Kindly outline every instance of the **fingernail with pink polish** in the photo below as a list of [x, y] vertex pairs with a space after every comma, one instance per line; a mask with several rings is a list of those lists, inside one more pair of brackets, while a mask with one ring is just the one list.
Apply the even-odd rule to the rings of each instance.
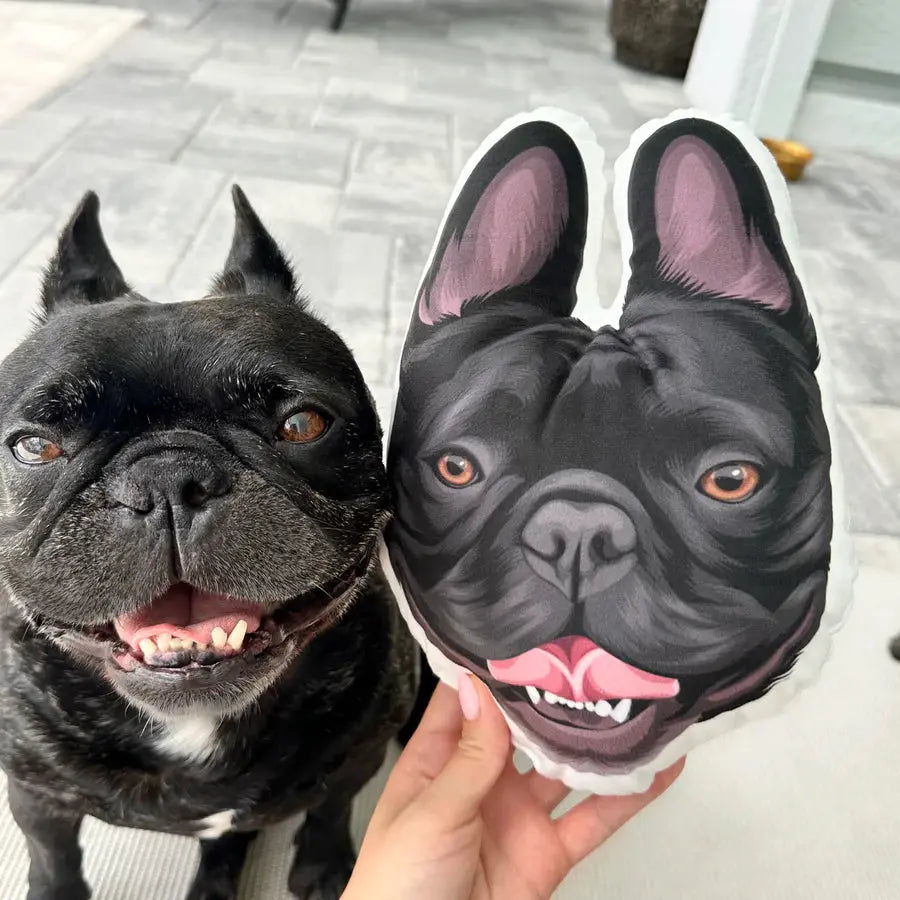
[[470, 721], [477, 719], [480, 711], [479, 697], [473, 682], [472, 676], [466, 673], [460, 673], [458, 681], [458, 690], [459, 700], [462, 712], [465, 718]]

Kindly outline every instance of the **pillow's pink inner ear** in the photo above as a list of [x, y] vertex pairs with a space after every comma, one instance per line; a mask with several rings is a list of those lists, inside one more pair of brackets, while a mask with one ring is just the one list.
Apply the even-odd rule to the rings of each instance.
[[696, 289], [753, 301], [779, 311], [789, 308], [791, 295], [787, 278], [755, 229], [747, 230], [735, 186], [725, 165], [708, 144], [696, 137], [686, 136], [678, 139], [665, 151], [657, 173], [655, 200], [656, 225], [660, 248], [660, 274], [667, 278], [685, 282]]
[[[535, 277], [553, 253], [569, 214], [567, 186], [564, 170], [558, 158], [548, 147], [535, 147], [521, 153], [508, 163], [491, 181], [477, 202], [461, 236], [448, 242], [433, 282], [419, 298], [419, 318], [427, 325], [447, 316], [458, 316], [467, 300], [493, 294], [505, 289], [526, 283]], [[471, 182], [463, 188], [458, 203], [471, 188]]]

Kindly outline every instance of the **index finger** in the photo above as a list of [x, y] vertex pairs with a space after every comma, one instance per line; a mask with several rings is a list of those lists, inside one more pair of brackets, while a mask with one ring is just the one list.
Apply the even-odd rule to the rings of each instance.
[[456, 691], [443, 683], [439, 683], [435, 690], [419, 725], [395, 764], [375, 811], [379, 816], [391, 820], [428, 786], [442, 770], [455, 750], [460, 738], [462, 727], [462, 715]]

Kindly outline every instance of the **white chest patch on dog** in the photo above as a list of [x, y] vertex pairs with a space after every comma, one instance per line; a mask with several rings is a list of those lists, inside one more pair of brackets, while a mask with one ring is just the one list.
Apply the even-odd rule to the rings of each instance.
[[223, 810], [208, 816], [196, 823], [199, 830], [196, 833], [196, 837], [203, 839], [215, 839], [232, 830], [236, 813], [235, 809]]
[[219, 723], [217, 718], [209, 716], [191, 715], [170, 718], [165, 722], [157, 740], [157, 747], [168, 756], [180, 758], [190, 763], [201, 764], [207, 761], [217, 752], [218, 744], [216, 737], [216, 730]]

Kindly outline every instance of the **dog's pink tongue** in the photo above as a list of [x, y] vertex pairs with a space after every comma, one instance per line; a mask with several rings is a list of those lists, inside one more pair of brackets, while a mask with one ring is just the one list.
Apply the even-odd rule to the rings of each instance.
[[643, 671], [617, 658], [583, 636], [569, 636], [541, 646], [509, 659], [488, 661], [488, 669], [494, 678], [505, 683], [520, 686], [532, 686], [570, 700], [582, 702], [623, 698], [638, 699], [664, 699], [676, 696], [680, 688], [678, 680]]
[[119, 617], [114, 621], [115, 630], [122, 641], [137, 649], [141, 640], [163, 633], [182, 638], [187, 638], [199, 644], [211, 644], [213, 630], [218, 627], [229, 635], [241, 619], [247, 622], [247, 632], [252, 633], [259, 628], [263, 611], [257, 605], [241, 600], [200, 590], [183, 583], [175, 584], [150, 604], [133, 613]]

